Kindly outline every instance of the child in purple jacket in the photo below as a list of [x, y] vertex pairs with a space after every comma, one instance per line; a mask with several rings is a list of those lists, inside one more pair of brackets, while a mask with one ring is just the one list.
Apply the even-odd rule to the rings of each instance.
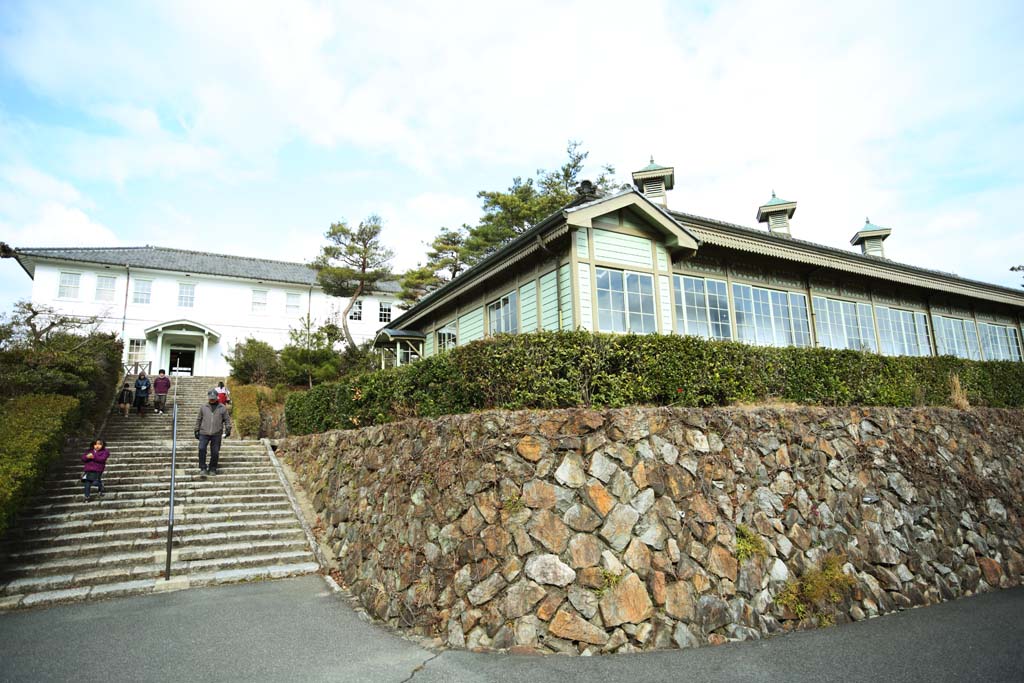
[[84, 472], [82, 478], [84, 485], [84, 495], [85, 501], [90, 501], [91, 486], [95, 483], [98, 488], [98, 496], [104, 496], [104, 489], [102, 476], [109, 454], [104, 440], [96, 439], [93, 443], [91, 449], [81, 457], [84, 464]]

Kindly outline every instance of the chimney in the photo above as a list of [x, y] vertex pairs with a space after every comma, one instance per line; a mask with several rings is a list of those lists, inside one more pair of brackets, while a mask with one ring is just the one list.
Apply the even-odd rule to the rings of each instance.
[[865, 223], [861, 230], [857, 232], [851, 240], [851, 245], [855, 246], [859, 245], [863, 255], [885, 258], [883, 242], [891, 233], [891, 229], [881, 227], [870, 223], [869, 219], [865, 217]]
[[790, 228], [790, 220], [795, 213], [797, 203], [778, 198], [773, 190], [771, 199], [765, 204], [759, 207], [757, 213], [757, 222], [762, 223], [767, 223], [770, 234], [786, 237], [791, 237]]
[[649, 165], [632, 173], [633, 182], [643, 195], [662, 206], [667, 208], [667, 191], [674, 188], [674, 168], [657, 165], [651, 156]]

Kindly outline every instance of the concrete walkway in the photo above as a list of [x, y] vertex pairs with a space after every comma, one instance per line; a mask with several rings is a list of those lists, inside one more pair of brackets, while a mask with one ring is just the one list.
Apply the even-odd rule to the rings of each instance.
[[959, 680], [1024, 681], [1024, 589], [1007, 590], [856, 624], [713, 648], [588, 658], [487, 655], [459, 651], [431, 652], [362, 620], [341, 596], [329, 592], [319, 577], [222, 587], [0, 614], [0, 681], [360, 681], [434, 681], [570, 682], [657, 681], [955, 681]]

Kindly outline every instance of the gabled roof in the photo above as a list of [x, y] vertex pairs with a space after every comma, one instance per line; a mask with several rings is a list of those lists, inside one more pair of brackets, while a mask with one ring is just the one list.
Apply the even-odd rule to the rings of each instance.
[[772, 191], [772, 198], [766, 203], [758, 208], [757, 217], [758, 222], [768, 222], [768, 216], [784, 211], [787, 211], [787, 217], [791, 219], [795, 213], [796, 206], [796, 202], [782, 199], [777, 197], [774, 191]]
[[563, 210], [564, 215], [569, 225], [584, 228], [590, 228], [594, 218], [628, 207], [647, 218], [651, 225], [663, 233], [666, 245], [672, 249], [697, 250], [699, 241], [662, 208], [641, 193], [632, 189], [607, 197], [601, 198]]
[[545, 248], [544, 240], [550, 240], [560, 236], [573, 227], [589, 227], [592, 218], [629, 206], [649, 219], [650, 223], [666, 234], [666, 241], [674, 240], [673, 248], [690, 251], [697, 249], [700, 243], [693, 233], [688, 232], [668, 211], [652, 201], [634, 188], [630, 187], [611, 195], [587, 201], [577, 200], [554, 212], [482, 261], [424, 297], [421, 301], [391, 322], [390, 327], [396, 329], [431, 310], [448, 298], [458, 295], [537, 250]]
[[[51, 261], [74, 262], [114, 266], [229, 277], [251, 280], [313, 286], [317, 284], [316, 271], [307, 264], [153, 246], [139, 247], [55, 248], [24, 248], [14, 249], [11, 255], [16, 258], [29, 275], [34, 278], [35, 265], [39, 261]], [[385, 293], [397, 293], [401, 289], [396, 281], [386, 281], [375, 284], [374, 291]]]

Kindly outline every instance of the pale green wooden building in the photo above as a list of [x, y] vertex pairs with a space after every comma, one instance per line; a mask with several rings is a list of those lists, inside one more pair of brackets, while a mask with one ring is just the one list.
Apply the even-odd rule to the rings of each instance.
[[790, 226], [797, 204], [774, 196], [755, 215], [765, 229], [746, 227], [667, 209], [666, 194], [674, 185], [673, 169], [652, 163], [633, 174], [634, 186], [609, 196], [596, 197], [589, 183], [582, 183], [576, 200], [530, 229], [484, 261], [433, 292], [378, 333], [376, 343], [386, 364], [401, 364], [494, 334], [580, 329], [599, 332], [685, 334], [757, 344], [848, 348], [892, 355], [953, 355], [971, 359], [1022, 361], [1024, 292], [892, 261], [884, 257], [884, 241], [892, 231], [866, 222], [850, 241], [859, 251], [831, 248], [792, 237]]

